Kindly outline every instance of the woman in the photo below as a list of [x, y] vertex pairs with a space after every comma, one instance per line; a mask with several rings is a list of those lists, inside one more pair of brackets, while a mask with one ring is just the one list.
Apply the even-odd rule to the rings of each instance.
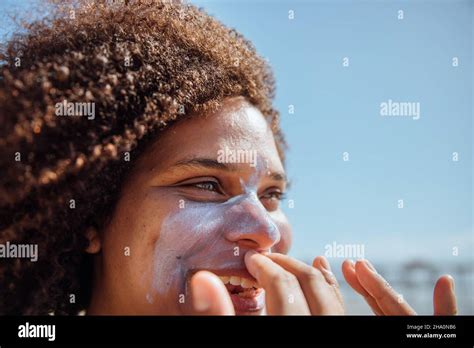
[[[80, 2], [56, 8], [46, 20], [29, 25], [25, 33], [14, 37], [3, 50], [0, 85], [1, 159], [0, 242], [38, 244], [38, 261], [3, 258], [0, 270], [0, 314], [76, 314], [84, 309], [89, 314], [315, 314], [344, 314], [343, 300], [327, 260], [317, 256], [311, 266], [285, 255], [291, 246], [291, 228], [279, 205], [286, 188], [284, 161], [285, 143], [279, 127], [278, 112], [272, 108], [274, 85], [272, 73], [248, 40], [191, 5], [161, 1]], [[365, 259], [353, 264], [349, 259], [343, 265], [344, 276], [353, 289], [362, 295], [376, 314], [415, 314]], [[434, 294], [434, 314], [456, 314], [453, 279], [445, 275], [438, 280]]]

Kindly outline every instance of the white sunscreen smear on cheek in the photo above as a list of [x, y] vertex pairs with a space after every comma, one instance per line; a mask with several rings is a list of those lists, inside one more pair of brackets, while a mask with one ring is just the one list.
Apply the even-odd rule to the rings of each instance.
[[[154, 275], [152, 292], [163, 296], [171, 291], [177, 292], [176, 297], [186, 292], [185, 278], [189, 270], [196, 269], [245, 268], [242, 258], [237, 258], [232, 254], [234, 245], [230, 240], [237, 240], [239, 236], [265, 230], [269, 238], [276, 244], [280, 238], [279, 230], [259, 200], [255, 191], [250, 185], [246, 186], [242, 181], [244, 194], [233, 197], [223, 203], [212, 203], [186, 202], [184, 207], [168, 215], [162, 224], [160, 235], [155, 247], [155, 256], [153, 269]], [[250, 179], [249, 184], [254, 183]]]

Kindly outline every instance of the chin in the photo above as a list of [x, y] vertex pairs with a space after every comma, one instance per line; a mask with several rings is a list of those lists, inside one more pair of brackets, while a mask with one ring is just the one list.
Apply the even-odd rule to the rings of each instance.
[[240, 312], [236, 310], [236, 315], [239, 316], [258, 316], [263, 315], [265, 314], [265, 310], [264, 308], [259, 310], [253, 311], [248, 311]]

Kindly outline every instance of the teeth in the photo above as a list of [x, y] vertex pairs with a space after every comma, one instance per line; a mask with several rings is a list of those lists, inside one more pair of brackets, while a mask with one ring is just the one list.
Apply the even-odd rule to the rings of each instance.
[[257, 283], [254, 281], [250, 279], [236, 276], [219, 276], [219, 277], [224, 284], [226, 284], [230, 283], [232, 285], [237, 286], [241, 286], [244, 288], [251, 288], [253, 287], [258, 288]]
[[230, 278], [230, 283], [231, 285], [235, 285], [236, 286], [241, 285], [241, 279], [243, 278], [232, 276]]
[[253, 281], [249, 279], [245, 278], [243, 278], [241, 282], [241, 286], [244, 288], [248, 288], [257, 287], [257, 284]]
[[227, 276], [219, 276], [219, 277], [224, 284], [228, 284], [230, 280], [231, 277]]

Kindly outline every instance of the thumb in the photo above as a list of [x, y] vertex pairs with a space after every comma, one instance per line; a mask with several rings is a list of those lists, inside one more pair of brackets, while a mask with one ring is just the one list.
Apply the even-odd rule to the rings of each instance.
[[192, 277], [190, 282], [193, 304], [194, 314], [199, 315], [235, 315], [233, 304], [227, 290], [221, 280], [214, 274], [207, 271], [199, 271]]
[[434, 308], [434, 315], [457, 315], [457, 307], [455, 294], [454, 289], [454, 280], [450, 275], [445, 275], [440, 277], [436, 283], [434, 290], [433, 300]]

